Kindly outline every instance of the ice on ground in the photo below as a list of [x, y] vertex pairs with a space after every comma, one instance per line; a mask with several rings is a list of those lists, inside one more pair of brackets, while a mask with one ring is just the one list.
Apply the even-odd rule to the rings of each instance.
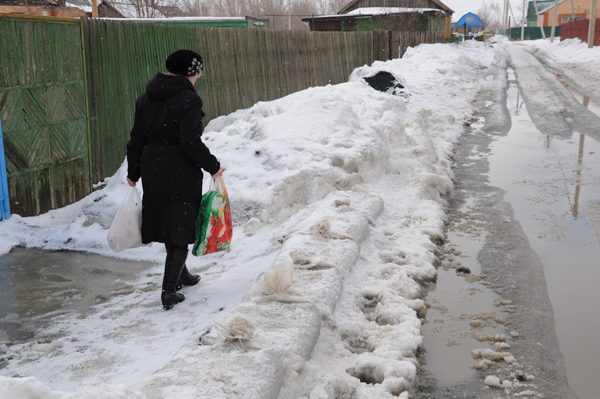
[[11, 399], [146, 399], [145, 395], [131, 388], [124, 385], [113, 385], [101, 383], [96, 386], [86, 386], [74, 393], [69, 393], [53, 391], [34, 377], [12, 378], [0, 376], [0, 391], [2, 398]]
[[495, 388], [502, 388], [503, 386], [500, 381], [500, 380], [497, 376], [491, 375], [490, 375], [486, 377], [484, 382], [487, 386]]

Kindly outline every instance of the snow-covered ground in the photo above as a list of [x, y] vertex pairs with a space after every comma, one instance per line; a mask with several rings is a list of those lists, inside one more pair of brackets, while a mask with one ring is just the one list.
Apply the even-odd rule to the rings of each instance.
[[[102, 188], [75, 204], [37, 217], [23, 218], [17, 215], [0, 223], [0, 254], [17, 245], [90, 252], [118, 258], [157, 261], [157, 266], [140, 275], [131, 291], [97, 305], [86, 317], [60, 316], [44, 334], [49, 338], [3, 348], [10, 360], [0, 375], [0, 393], [9, 398], [163, 398], [234, 397], [326, 398], [351, 392], [358, 398], [407, 397], [417, 369], [416, 351], [422, 342], [420, 328], [425, 309], [419, 282], [435, 279], [435, 243], [444, 237], [445, 202], [452, 194], [452, 150], [466, 123], [473, 123], [471, 102], [480, 89], [488, 67], [501, 64], [504, 44], [494, 47], [470, 40], [461, 45], [422, 45], [406, 52], [404, 58], [357, 68], [347, 83], [311, 88], [271, 102], [264, 102], [210, 122], [204, 135], [205, 142], [227, 169], [225, 176], [234, 217], [234, 235], [231, 252], [199, 258], [190, 256], [187, 267], [203, 276], [200, 286], [185, 288], [186, 301], [167, 312], [161, 309], [159, 297], [164, 246], [158, 245], [112, 253], [106, 242], [106, 232], [127, 189], [124, 165]], [[261, 274], [282, 263], [294, 264], [294, 280], [286, 295], [266, 296]], [[379, 70], [389, 71], [406, 81], [410, 97], [401, 97], [372, 90], [361, 78]], [[226, 341], [214, 328], [215, 323], [228, 324], [237, 316], [247, 319], [254, 327], [254, 338], [242, 343]], [[563, 44], [527, 43], [528, 48], [557, 63], [569, 62], [569, 53], [581, 51], [581, 43], [574, 41]], [[330, 228], [318, 228], [323, 220], [329, 221]], [[593, 62], [600, 60], [597, 48]]]

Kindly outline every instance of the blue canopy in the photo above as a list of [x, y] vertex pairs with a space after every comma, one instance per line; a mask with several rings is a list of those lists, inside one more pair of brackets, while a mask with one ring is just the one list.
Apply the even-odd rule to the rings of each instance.
[[466, 22], [467, 27], [475, 27], [486, 26], [486, 25], [476, 14], [472, 13], [469, 12], [461, 17], [457, 22], [452, 24], [452, 27], [463, 27]]

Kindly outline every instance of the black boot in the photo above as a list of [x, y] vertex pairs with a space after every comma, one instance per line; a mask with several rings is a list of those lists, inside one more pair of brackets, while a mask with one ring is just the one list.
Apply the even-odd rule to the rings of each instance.
[[178, 282], [186, 260], [188, 251], [187, 248], [181, 248], [169, 245], [167, 251], [167, 255], [165, 265], [165, 269], [162, 287], [161, 301], [164, 309], [167, 310], [172, 308], [176, 304], [184, 301], [185, 299], [184, 295], [176, 292], [176, 287]]
[[190, 273], [186, 265], [184, 265], [179, 281], [176, 287], [176, 290], [181, 290], [184, 285], [187, 286], [192, 286], [198, 284], [201, 278], [199, 275], [193, 274]]

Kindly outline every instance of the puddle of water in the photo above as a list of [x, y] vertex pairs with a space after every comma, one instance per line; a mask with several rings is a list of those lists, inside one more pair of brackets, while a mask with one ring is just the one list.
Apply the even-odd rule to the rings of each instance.
[[565, 359], [569, 386], [582, 399], [597, 398], [600, 391], [600, 380], [597, 376], [600, 365], [600, 319], [596, 316], [600, 303], [600, 268], [597, 263], [600, 258], [600, 248], [586, 215], [586, 204], [600, 198], [600, 143], [577, 133], [568, 141], [540, 133], [531, 121], [517, 89], [514, 74], [509, 73], [510, 86], [507, 100], [512, 119], [512, 129], [508, 134], [491, 145], [489, 180], [492, 185], [506, 190], [505, 200], [510, 203], [533, 248], [543, 263], [549, 295], [555, 313], [556, 327], [560, 347]]
[[[431, 305], [427, 313], [428, 322], [423, 325], [422, 330], [427, 363], [425, 368], [434, 374], [439, 385], [444, 386], [451, 386], [466, 380], [475, 379], [476, 371], [471, 367], [476, 363], [471, 354], [473, 349], [490, 347], [488, 343], [478, 341], [475, 337], [478, 333], [493, 335], [504, 333], [501, 329], [493, 326], [495, 322], [482, 323], [481, 327], [472, 327], [470, 322], [477, 319], [477, 315], [494, 315], [502, 318], [498, 308], [493, 306], [494, 300], [498, 298], [491, 290], [485, 287], [485, 279], [477, 280], [481, 272], [481, 268], [477, 260], [477, 256], [483, 245], [483, 240], [471, 221], [463, 219], [452, 224], [449, 229], [444, 262], [438, 269], [437, 284], [429, 292], [426, 299]], [[469, 268], [471, 273], [468, 277], [456, 274], [456, 266]], [[455, 247], [459, 254], [448, 250]], [[466, 208], [470, 208], [467, 201]]]
[[12, 343], [22, 342], [33, 338], [57, 316], [74, 313], [85, 314], [96, 304], [104, 301], [114, 296], [127, 294], [133, 290], [131, 283], [137, 274], [156, 265], [148, 262], [136, 262], [114, 259], [86, 253], [65, 251], [46, 251], [35, 249], [14, 248], [11, 252], [0, 257], [0, 341]]

